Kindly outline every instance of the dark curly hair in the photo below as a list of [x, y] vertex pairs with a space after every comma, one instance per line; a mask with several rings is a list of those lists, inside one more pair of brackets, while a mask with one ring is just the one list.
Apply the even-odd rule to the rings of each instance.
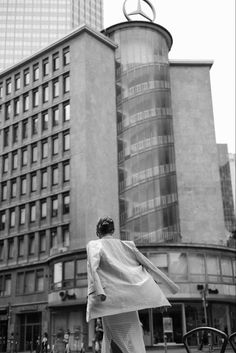
[[97, 224], [96, 229], [97, 236], [103, 236], [110, 233], [110, 234], [114, 233], [115, 227], [114, 229], [114, 224], [113, 220], [109, 217], [102, 217], [104, 218], [100, 218]]

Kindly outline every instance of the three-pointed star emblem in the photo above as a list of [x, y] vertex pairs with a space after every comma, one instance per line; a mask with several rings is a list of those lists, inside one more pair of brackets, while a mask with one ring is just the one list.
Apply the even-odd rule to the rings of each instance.
[[131, 12], [127, 13], [126, 8], [126, 6], [127, 0], [125, 0], [123, 7], [123, 10], [124, 14], [128, 21], [132, 21], [131, 20], [130, 16], [139, 15], [143, 17], [152, 22], [154, 21], [156, 16], [154, 7], [153, 6], [149, 0], [142, 0], [143, 1], [151, 8], [153, 14], [153, 18], [152, 18], [143, 11], [141, 5], [141, 0], [140, 0], [137, 1], [137, 6], [136, 10], [135, 10]]

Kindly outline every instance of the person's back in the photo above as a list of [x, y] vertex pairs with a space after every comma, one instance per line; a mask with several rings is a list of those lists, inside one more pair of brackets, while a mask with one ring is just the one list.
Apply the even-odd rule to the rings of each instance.
[[171, 305], [155, 281], [162, 280], [170, 289], [174, 293], [178, 291], [178, 286], [152, 264], [145, 256], [141, 254], [132, 241], [122, 241], [113, 237], [114, 227], [114, 223], [108, 216], [98, 221], [97, 230], [98, 240], [90, 241], [87, 246], [88, 272], [88, 292], [87, 315], [87, 322], [92, 319], [101, 317], [104, 331], [104, 335], [102, 349], [102, 353], [106, 353], [110, 352], [112, 342], [124, 353], [128, 353], [132, 347], [132, 352], [139, 353], [145, 353], [145, 349], [142, 330], [137, 311], [143, 309], [157, 307], [167, 307]]

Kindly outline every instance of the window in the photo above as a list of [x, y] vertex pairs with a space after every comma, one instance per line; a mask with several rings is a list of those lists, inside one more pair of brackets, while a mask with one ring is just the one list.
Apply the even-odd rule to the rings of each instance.
[[1, 231], [5, 230], [6, 222], [6, 216], [5, 211], [1, 211], [0, 214], [0, 231]]
[[33, 79], [34, 81], [39, 80], [39, 65], [37, 64], [36, 63], [33, 67]]
[[10, 274], [8, 275], [4, 275], [0, 276], [0, 297], [6, 296], [10, 296], [11, 294], [11, 276]]
[[56, 79], [54, 80], [53, 81], [53, 98], [55, 98], [59, 96], [59, 81], [60, 80]]
[[46, 198], [45, 200], [41, 200], [40, 205], [40, 216], [41, 220], [42, 220], [46, 219], [47, 215], [47, 203]]
[[65, 193], [64, 195], [63, 193], [63, 214], [68, 214], [70, 210], [70, 197], [69, 193]]
[[45, 103], [49, 101], [49, 87], [47, 83], [46, 85], [44, 85], [42, 89], [43, 91], [42, 90], [43, 103]]
[[28, 86], [30, 82], [30, 76], [29, 69], [25, 69], [27, 70], [24, 70], [24, 75], [23, 73], [24, 81], [24, 86]]
[[15, 116], [19, 115], [20, 111], [20, 102], [19, 98], [16, 98], [14, 101], [14, 116]]
[[9, 128], [8, 127], [4, 129], [3, 137], [4, 143], [4, 147], [10, 146], [9, 145]]
[[187, 258], [186, 253], [170, 252], [169, 255], [169, 273], [172, 279], [178, 281], [187, 280], [188, 272], [187, 262]]
[[14, 124], [13, 126], [12, 135], [13, 144], [18, 142], [18, 124]]
[[26, 166], [28, 162], [28, 155], [27, 146], [26, 148], [22, 148], [21, 152], [22, 150], [21, 161], [22, 167]]
[[63, 104], [63, 121], [65, 122], [70, 120], [70, 104], [71, 103], [67, 102]]
[[47, 188], [48, 180], [48, 176], [47, 169], [43, 169], [41, 172], [41, 189], [43, 189]]
[[16, 74], [18, 75], [15, 75], [15, 89], [16, 91], [20, 89], [20, 74]]
[[33, 107], [37, 107], [39, 104], [39, 93], [38, 89], [34, 90], [33, 91]]
[[72, 261], [67, 261], [63, 263], [63, 287], [72, 287], [74, 286], [75, 270], [75, 263], [72, 259]]
[[46, 139], [42, 141], [42, 159], [44, 159], [48, 157], [48, 143], [47, 139]]
[[31, 173], [31, 192], [33, 192], [37, 190], [37, 176], [36, 172], [32, 172], [34, 173]]
[[70, 90], [70, 78], [69, 74], [65, 75], [64, 74], [63, 81], [63, 92], [64, 94], [69, 92]]
[[220, 270], [219, 261], [219, 257], [215, 256], [208, 255], [206, 259], [207, 271], [208, 278], [209, 282], [216, 282], [220, 281]]
[[30, 206], [30, 222], [35, 222], [36, 220], [36, 206], [35, 202], [33, 203], [31, 203]]
[[0, 261], [3, 261], [4, 257], [4, 241], [0, 241]]
[[28, 253], [29, 255], [33, 255], [35, 252], [35, 236], [34, 234], [30, 234], [29, 236], [28, 249]]
[[70, 179], [70, 166], [69, 162], [64, 162], [63, 165], [63, 182], [68, 182]]
[[70, 53], [69, 48], [65, 48], [64, 50], [63, 48], [63, 65], [65, 66], [69, 64], [70, 62]]
[[21, 195], [26, 195], [26, 193], [27, 187], [26, 189], [27, 181], [26, 176], [22, 176], [20, 180], [21, 184], [20, 185], [20, 191]]
[[31, 163], [36, 163], [38, 159], [38, 155], [37, 144], [33, 144], [31, 148]]
[[85, 259], [81, 259], [76, 261], [76, 279], [77, 283], [76, 284], [77, 286], [80, 285], [80, 278], [84, 276], [86, 276], [87, 270], [87, 260]]
[[48, 130], [48, 120], [49, 122], [48, 112], [43, 112], [42, 115], [42, 131], [44, 131]]
[[204, 282], [205, 280], [205, 262], [204, 255], [199, 253], [191, 254], [191, 252], [188, 256], [188, 262], [189, 268], [190, 280], [194, 281], [195, 282], [201, 281]]
[[15, 223], [16, 219], [15, 209], [14, 208], [10, 210], [10, 228], [11, 228], [15, 227]]
[[149, 255], [149, 260], [163, 272], [166, 274], [168, 274], [168, 263], [167, 254], [165, 253], [152, 253], [150, 254]]
[[8, 155], [4, 155], [6, 156], [3, 156], [3, 173], [7, 173], [8, 172], [9, 164], [9, 160]]
[[59, 180], [58, 165], [54, 165], [52, 168], [52, 185], [54, 186], [58, 184]]
[[28, 119], [24, 119], [26, 120], [23, 120], [22, 125], [22, 138], [23, 140], [27, 138], [28, 136]]
[[43, 76], [45, 76], [49, 75], [49, 62], [48, 58], [47, 58], [43, 60]]
[[9, 102], [5, 104], [5, 120], [9, 120], [11, 116], [11, 102]]
[[12, 86], [11, 79], [7, 79], [6, 82], [6, 93], [7, 95], [11, 94], [12, 90]]
[[25, 94], [23, 97], [23, 111], [25, 112], [29, 110], [29, 94]]
[[0, 99], [3, 98], [3, 85], [1, 81], [0, 86]]
[[15, 151], [12, 153], [12, 169], [13, 171], [17, 169], [18, 163], [18, 153], [19, 152]]
[[15, 198], [16, 196], [16, 188], [17, 182], [16, 184], [16, 179], [13, 179], [11, 182], [11, 198]]
[[70, 148], [70, 136], [69, 132], [64, 132], [63, 135], [63, 151], [68, 151]]
[[33, 118], [32, 116], [32, 136], [38, 134], [38, 116], [34, 116]]
[[41, 253], [46, 252], [46, 233], [45, 231], [41, 231], [39, 234], [39, 252]]
[[55, 196], [53, 197], [52, 198], [52, 217], [56, 217], [58, 214], [58, 198], [59, 197]]
[[53, 107], [52, 112], [52, 126], [54, 127], [59, 125], [59, 110], [58, 105], [57, 107]]
[[55, 71], [59, 69], [59, 53], [55, 53], [54, 55], [53, 53], [53, 71]]
[[68, 247], [70, 243], [70, 239], [69, 226], [64, 226], [62, 229], [62, 239], [63, 247]]
[[55, 228], [51, 230], [50, 246], [50, 248], [54, 248], [57, 247], [57, 229]]
[[7, 182], [3, 182], [5, 183], [2, 183], [1, 188], [1, 201], [5, 201], [7, 198]]
[[62, 262], [54, 264], [53, 273], [53, 288], [57, 289], [62, 287]]
[[24, 292], [24, 273], [17, 273], [16, 289], [16, 293], [17, 295], [25, 293]]
[[58, 135], [56, 135], [52, 137], [52, 154], [54, 155], [58, 154], [59, 150], [59, 142]]
[[35, 289], [34, 286], [35, 288], [35, 275], [34, 271], [30, 271], [25, 273], [24, 289], [24, 293], [33, 293]]
[[20, 225], [24, 225], [26, 220], [26, 211], [25, 206], [21, 206], [20, 209], [20, 218], [19, 223]]
[[19, 237], [18, 240], [18, 257], [23, 257], [24, 255], [24, 237]]
[[35, 289], [37, 292], [45, 290], [44, 289], [44, 270], [42, 269], [38, 270], [36, 270], [36, 281], [35, 285], [36, 285]]

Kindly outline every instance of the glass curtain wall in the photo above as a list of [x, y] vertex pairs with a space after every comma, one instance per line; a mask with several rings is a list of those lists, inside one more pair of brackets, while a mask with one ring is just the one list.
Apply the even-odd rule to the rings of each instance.
[[116, 54], [117, 113], [119, 180], [119, 193], [121, 233], [122, 239], [133, 240], [137, 243], [149, 243], [178, 241], [180, 232], [179, 228], [178, 201], [176, 179], [174, 142], [171, 106], [171, 99], [168, 54], [167, 34], [162, 31], [158, 31], [159, 26], [141, 22], [128, 24], [124, 23], [110, 28], [105, 32], [119, 45]]

